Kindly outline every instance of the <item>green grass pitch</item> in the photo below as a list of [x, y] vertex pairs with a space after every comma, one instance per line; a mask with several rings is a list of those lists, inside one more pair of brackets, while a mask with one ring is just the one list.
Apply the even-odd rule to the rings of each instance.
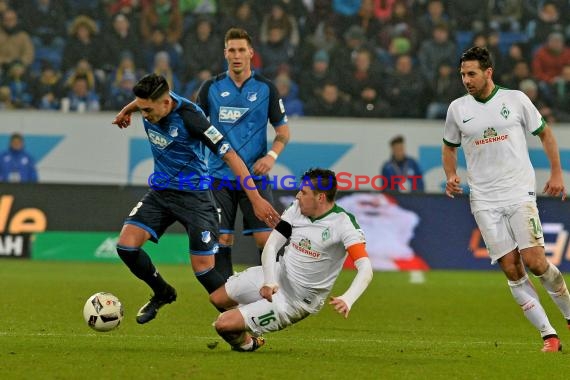
[[[178, 302], [163, 307], [156, 320], [142, 326], [135, 323], [135, 314], [151, 293], [122, 264], [108, 264], [26, 261], [3, 259], [0, 263], [0, 379], [288, 379], [544, 379], [570, 379], [570, 333], [556, 307], [535, 280], [543, 303], [566, 348], [561, 354], [544, 354], [540, 352], [541, 340], [511, 297], [504, 277], [499, 272], [435, 271], [427, 273], [425, 284], [411, 284], [406, 273], [376, 272], [372, 283], [346, 320], [327, 306], [319, 313], [281, 332], [266, 335], [267, 344], [255, 353], [234, 353], [215, 333], [211, 325], [217, 314], [188, 266], [164, 265], [159, 268], [163, 274], [178, 290]], [[82, 308], [86, 298], [98, 291], [110, 291], [120, 298], [125, 308], [125, 318], [119, 329], [106, 333], [93, 332], [83, 321]], [[345, 290], [355, 273], [348, 271], [342, 273], [332, 293], [337, 295]]]

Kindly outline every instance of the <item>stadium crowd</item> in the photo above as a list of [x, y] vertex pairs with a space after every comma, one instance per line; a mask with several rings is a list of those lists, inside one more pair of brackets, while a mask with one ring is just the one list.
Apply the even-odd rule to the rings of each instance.
[[449, 103], [464, 92], [457, 70], [458, 59], [464, 48], [474, 45], [487, 46], [494, 55], [496, 82], [501, 86], [524, 91], [548, 122], [570, 122], [570, 50], [565, 41], [570, 38], [570, 0], [504, 0], [455, 1], [447, 0], [60, 0], [0, 0], [0, 109], [34, 109], [80, 112], [118, 109], [132, 99], [131, 89], [144, 72], [155, 72], [165, 76], [174, 91], [194, 100], [200, 84], [212, 75], [224, 69], [224, 32], [231, 26], [246, 28], [255, 40], [254, 66], [264, 75], [273, 80], [282, 96], [289, 115], [418, 118], [444, 118]]

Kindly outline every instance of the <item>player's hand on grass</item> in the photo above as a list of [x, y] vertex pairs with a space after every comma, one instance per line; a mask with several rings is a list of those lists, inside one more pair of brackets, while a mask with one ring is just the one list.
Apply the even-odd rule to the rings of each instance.
[[256, 161], [253, 167], [253, 174], [258, 175], [267, 175], [274, 165], [275, 161], [275, 160], [272, 156], [266, 155]]
[[112, 123], [113, 124], [117, 125], [120, 129], [126, 128], [130, 125], [131, 121], [131, 114], [126, 112], [122, 109], [115, 117]]
[[453, 198], [454, 198], [455, 194], [461, 194], [463, 193], [463, 189], [460, 185], [461, 180], [459, 176], [455, 175], [451, 175], [448, 179], [446, 183], [446, 187], [445, 192], [448, 197]]
[[279, 288], [277, 284], [266, 284], [261, 287], [261, 288], [259, 292], [262, 297], [270, 302], [272, 302], [272, 295], [276, 293], [277, 292]]
[[567, 195], [562, 176], [560, 175], [551, 175], [548, 181], [547, 181], [543, 190], [543, 193], [548, 195], [558, 197], [556, 196], [561, 196], [563, 202], [565, 200]]
[[348, 318], [348, 315], [350, 311], [350, 309], [344, 300], [340, 297], [331, 297], [329, 304], [333, 306], [335, 310], [346, 318]]
[[260, 197], [257, 201], [253, 202], [252, 203], [256, 217], [260, 220], [264, 222], [269, 227], [273, 228], [277, 225], [280, 220], [280, 215], [273, 207], [268, 201]]

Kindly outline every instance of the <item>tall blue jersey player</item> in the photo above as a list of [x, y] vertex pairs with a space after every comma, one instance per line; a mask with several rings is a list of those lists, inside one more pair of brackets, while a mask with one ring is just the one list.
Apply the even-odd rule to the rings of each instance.
[[[256, 184], [262, 196], [272, 203], [271, 183], [261, 179], [269, 173], [289, 139], [289, 129], [285, 109], [275, 86], [266, 78], [251, 69], [251, 60], [254, 54], [251, 38], [245, 30], [233, 27], [226, 32], [224, 55], [228, 65], [228, 70], [205, 82], [199, 90], [197, 102], [215, 127], [222, 132], [252, 173], [257, 176]], [[216, 203], [221, 214], [220, 237], [220, 248], [216, 256], [216, 268], [226, 279], [233, 274], [231, 255], [236, 214], [239, 205], [243, 215], [244, 235], [253, 235], [257, 246], [261, 251], [271, 231], [265, 224], [254, 217], [252, 206], [245, 193], [229, 181], [235, 180], [234, 175], [224, 161], [215, 155], [209, 158], [209, 167], [211, 174], [215, 179], [213, 192]], [[275, 136], [270, 151], [267, 145], [267, 128], [268, 120], [274, 128]]]
[[[154, 159], [155, 172], [149, 178], [150, 189], [132, 210], [126, 219], [118, 240], [117, 251], [119, 256], [135, 276], [147, 283], [154, 293], [150, 300], [138, 311], [137, 322], [142, 324], [154, 319], [160, 307], [176, 300], [177, 295], [175, 289], [165, 281], [155, 268], [149, 256], [141, 247], [148, 239], [156, 243], [169, 226], [177, 220], [185, 227], [190, 241], [189, 247], [191, 263], [197, 279], [210, 294], [225, 283], [225, 279], [214, 267], [214, 255], [217, 251], [218, 215], [209, 187], [204, 181], [208, 174], [205, 158], [206, 147], [229, 166], [234, 174], [246, 179], [250, 172], [222, 134], [211, 124], [197, 105], [171, 92], [165, 78], [154, 73], [143, 77], [133, 88], [135, 100], [123, 108], [112, 122], [122, 128], [129, 126], [132, 112], [140, 110]], [[247, 195], [252, 203], [257, 217], [268, 222], [269, 227], [274, 225], [280, 217], [269, 202], [263, 200], [250, 178], [248, 183], [244, 183]]]

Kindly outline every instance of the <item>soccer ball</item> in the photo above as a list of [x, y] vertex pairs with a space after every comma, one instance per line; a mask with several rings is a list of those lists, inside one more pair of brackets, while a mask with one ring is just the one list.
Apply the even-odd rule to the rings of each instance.
[[97, 331], [104, 332], [109, 331], [119, 326], [123, 318], [123, 308], [121, 303], [117, 297], [110, 293], [104, 292], [98, 292], [90, 297], [86, 302], [83, 309], [83, 313], [85, 321], [91, 328]]

